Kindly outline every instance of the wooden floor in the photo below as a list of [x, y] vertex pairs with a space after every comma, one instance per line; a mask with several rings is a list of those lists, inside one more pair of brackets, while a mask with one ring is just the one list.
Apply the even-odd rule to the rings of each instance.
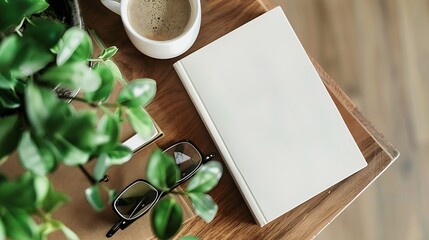
[[343, 240], [380, 240], [429, 239], [429, 79], [429, 0], [273, 0], [282, 6], [308, 53], [314, 57], [339, 84], [367, 117], [401, 152], [399, 159], [378, 179], [344, 212], [319, 235], [316, 239]]

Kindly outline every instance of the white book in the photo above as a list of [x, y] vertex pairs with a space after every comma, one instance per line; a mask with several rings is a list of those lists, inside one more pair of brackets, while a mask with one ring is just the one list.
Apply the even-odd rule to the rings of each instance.
[[227, 166], [258, 224], [262, 226], [292, 209], [366, 166], [366, 162], [334, 103], [304, 50], [281, 8], [277, 7], [242, 26], [175, 63], [174, 67], [217, 146]]

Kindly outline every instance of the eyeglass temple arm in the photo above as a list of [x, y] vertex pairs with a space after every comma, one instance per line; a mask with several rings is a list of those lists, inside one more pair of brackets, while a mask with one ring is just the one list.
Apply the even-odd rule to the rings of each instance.
[[[107, 232], [106, 237], [110, 238], [112, 236], [120, 229], [123, 230], [127, 228], [130, 225], [136, 220], [139, 218], [137, 218], [133, 220], [120, 220]], [[137, 208], [136, 207], [133, 211], [133, 212], [137, 210]], [[139, 206], [140, 204], [136, 205]], [[163, 196], [166, 194], [162, 195]]]
[[216, 157], [216, 154], [214, 153], [208, 153], [210, 154], [206, 155], [202, 162], [203, 164], [211, 160]]
[[106, 233], [106, 237], [109, 238], [113, 236], [118, 230], [122, 228], [121, 226], [125, 223], [125, 220], [120, 220], [112, 226], [110, 230]]

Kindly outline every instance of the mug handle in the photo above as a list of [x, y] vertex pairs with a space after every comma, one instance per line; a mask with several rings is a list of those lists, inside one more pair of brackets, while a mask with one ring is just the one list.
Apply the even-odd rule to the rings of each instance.
[[110, 10], [119, 15], [120, 15], [121, 10], [120, 5], [120, 0], [101, 0], [102, 4]]

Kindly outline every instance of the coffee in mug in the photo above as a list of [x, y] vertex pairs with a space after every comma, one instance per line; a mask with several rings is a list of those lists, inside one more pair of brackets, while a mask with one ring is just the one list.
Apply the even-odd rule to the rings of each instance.
[[159, 59], [166, 59], [176, 57], [188, 50], [194, 43], [198, 35], [201, 24], [201, 13], [202, 13], [200, 0], [100, 0], [107, 8], [120, 15], [126, 33], [133, 44], [137, 49], [148, 56]]
[[128, 16], [131, 26], [141, 35], [146, 38], [158, 41], [164, 41], [176, 38], [183, 33], [189, 21], [191, 13], [191, 8], [189, 0], [130, 0], [128, 7]]

